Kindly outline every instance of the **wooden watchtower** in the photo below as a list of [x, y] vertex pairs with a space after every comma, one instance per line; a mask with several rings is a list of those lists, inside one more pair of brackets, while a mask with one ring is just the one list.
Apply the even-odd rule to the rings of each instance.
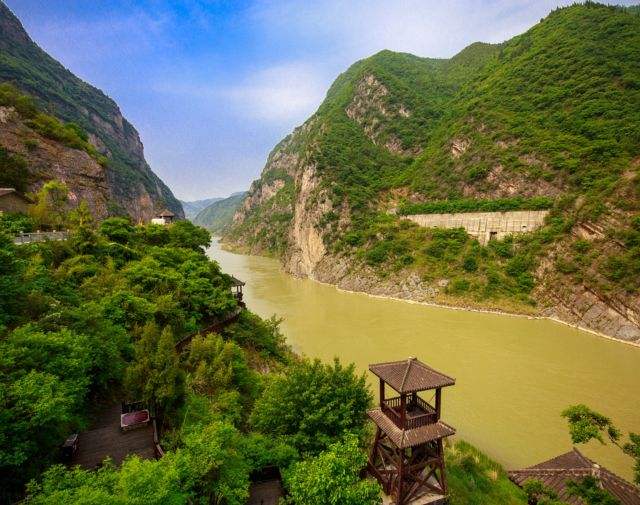
[[[403, 505], [421, 497], [420, 503], [445, 503], [447, 494], [443, 446], [443, 439], [455, 433], [455, 429], [440, 420], [442, 403], [441, 392], [443, 387], [454, 385], [456, 380], [439, 372], [414, 358], [404, 360], [370, 365], [369, 370], [380, 378], [380, 406], [369, 411], [368, 415], [378, 428], [368, 462], [369, 472], [379, 481], [387, 495], [391, 496], [394, 504]], [[417, 393], [434, 389], [434, 405], [421, 398]], [[386, 399], [385, 391], [387, 385], [399, 395]]]

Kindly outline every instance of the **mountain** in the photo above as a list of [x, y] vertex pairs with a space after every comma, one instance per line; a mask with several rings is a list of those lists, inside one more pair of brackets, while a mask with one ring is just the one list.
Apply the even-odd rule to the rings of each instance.
[[[499, 45], [474, 43], [450, 59], [432, 59], [385, 51], [356, 63], [336, 79], [316, 113], [272, 150], [259, 180], [255, 181], [223, 239], [228, 245], [248, 252], [279, 255], [288, 271], [352, 290], [415, 300], [551, 316], [622, 339], [640, 341], [640, 18], [634, 10], [590, 3], [555, 10], [529, 31]], [[550, 214], [541, 230], [481, 245], [462, 230], [426, 229], [399, 216], [429, 208], [501, 208], [542, 204], [550, 207]]]
[[[126, 212], [136, 220], [148, 220], [158, 211], [166, 207], [180, 217], [184, 215], [181, 205], [168, 188], [152, 171], [144, 157], [143, 147], [137, 131], [122, 115], [116, 103], [99, 90], [78, 78], [36, 45], [7, 6], [0, 2], [0, 82], [10, 83], [22, 93], [35, 99], [35, 113], [32, 109], [29, 116], [16, 113], [15, 103], [4, 101], [0, 121], [0, 145], [7, 153], [25, 165], [28, 173], [25, 182], [29, 189], [35, 189], [46, 179], [56, 177], [68, 184], [72, 198], [86, 197], [98, 216]], [[82, 147], [78, 140], [68, 141], [74, 130], [89, 147]], [[92, 148], [96, 155], [88, 154]], [[54, 125], [52, 121], [62, 123]]]
[[225, 199], [220, 197], [206, 199], [193, 201], [188, 202], [180, 200], [182, 206], [185, 213], [185, 217], [190, 220], [196, 216], [200, 211], [208, 206], [213, 203]]
[[194, 223], [206, 228], [215, 233], [219, 233], [232, 223], [234, 215], [246, 196], [246, 192], [237, 192], [224, 199], [221, 199], [212, 203], [200, 211], [192, 220]]

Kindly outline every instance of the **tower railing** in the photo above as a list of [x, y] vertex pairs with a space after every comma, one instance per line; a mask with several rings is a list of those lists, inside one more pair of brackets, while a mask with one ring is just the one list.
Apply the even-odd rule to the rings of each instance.
[[381, 406], [382, 410], [394, 423], [399, 429], [414, 429], [429, 424], [437, 423], [438, 419], [436, 410], [428, 403], [417, 395], [407, 397], [405, 407], [406, 409], [404, 425], [402, 422], [402, 401], [401, 396], [385, 399]]

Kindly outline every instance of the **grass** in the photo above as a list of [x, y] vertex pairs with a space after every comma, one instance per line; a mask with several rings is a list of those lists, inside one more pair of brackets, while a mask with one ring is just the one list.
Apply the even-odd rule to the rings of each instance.
[[445, 459], [448, 482], [450, 493], [449, 504], [456, 505], [527, 505], [527, 500], [524, 492], [509, 480], [503, 468], [498, 464], [469, 444], [463, 441], [457, 441], [452, 445], [446, 448]]

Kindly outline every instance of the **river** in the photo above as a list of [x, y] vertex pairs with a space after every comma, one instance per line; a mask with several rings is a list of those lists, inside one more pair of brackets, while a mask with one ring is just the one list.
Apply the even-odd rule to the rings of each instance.
[[[456, 385], [443, 391], [443, 419], [457, 428], [459, 436], [472, 443], [509, 469], [528, 466], [557, 455], [572, 448], [565, 421], [559, 414], [569, 404], [584, 403], [612, 418], [623, 432], [640, 432], [640, 348], [609, 340], [551, 321], [433, 307], [345, 292], [307, 279], [297, 279], [283, 272], [278, 261], [268, 258], [235, 254], [222, 250], [216, 241], [207, 253], [221, 265], [224, 271], [245, 281], [245, 300], [251, 310], [264, 317], [275, 314], [284, 318], [282, 329], [293, 349], [310, 357], [330, 360], [337, 355], [343, 362], [355, 362], [359, 370], [366, 371], [369, 363], [416, 357], [456, 379]], [[628, 479], [632, 476], [632, 460], [614, 447], [593, 442], [581, 449], [588, 456]], [[372, 385], [373, 377], [367, 372]]]

